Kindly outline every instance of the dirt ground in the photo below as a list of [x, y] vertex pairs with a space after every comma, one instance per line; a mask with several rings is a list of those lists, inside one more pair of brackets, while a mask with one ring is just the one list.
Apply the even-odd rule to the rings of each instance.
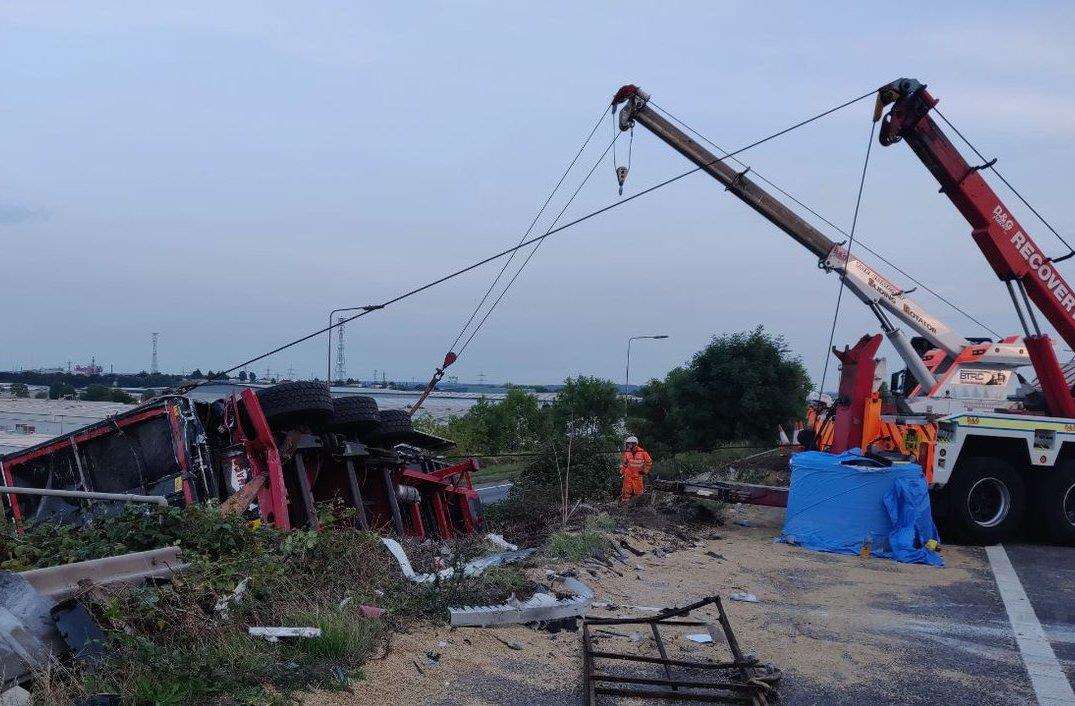
[[[701, 531], [693, 547], [658, 531], [637, 528], [618, 536], [646, 554], [608, 568], [591, 565], [552, 567], [575, 570], [596, 592], [595, 602], [619, 606], [658, 607], [681, 605], [712, 595], [722, 596], [742, 649], [784, 670], [780, 692], [786, 704], [869, 703], [1026, 703], [1033, 698], [999, 617], [1004, 617], [980, 548], [945, 547], [946, 568], [899, 564], [883, 559], [817, 553], [775, 542], [783, 519], [783, 509], [734, 507], [726, 525]], [[306, 705], [401, 703], [444, 704], [582, 704], [580, 632], [551, 633], [526, 627], [459, 628], [420, 624], [394, 637], [387, 653], [364, 667], [366, 680], [355, 684], [351, 691], [310, 695]], [[725, 645], [698, 645], [681, 635], [671, 638], [670, 656], [725, 657]], [[593, 609], [592, 615], [633, 615], [629, 607]], [[757, 603], [729, 600], [736, 591], [755, 594]], [[981, 604], [990, 615], [977, 615], [981, 610], [960, 607]], [[602, 635], [601, 640], [616, 641], [625, 638]], [[715, 611], [701, 615], [715, 620]]]

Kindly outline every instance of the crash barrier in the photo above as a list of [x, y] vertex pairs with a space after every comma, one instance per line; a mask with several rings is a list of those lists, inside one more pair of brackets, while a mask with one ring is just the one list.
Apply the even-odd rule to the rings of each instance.
[[943, 561], [935, 549], [940, 539], [932, 518], [928, 491], [921, 466], [913, 463], [890, 463], [863, 456], [858, 448], [839, 454], [811, 451], [791, 456], [791, 479], [785, 523], [780, 541], [819, 551], [890, 558], [905, 563], [920, 563], [943, 567]]

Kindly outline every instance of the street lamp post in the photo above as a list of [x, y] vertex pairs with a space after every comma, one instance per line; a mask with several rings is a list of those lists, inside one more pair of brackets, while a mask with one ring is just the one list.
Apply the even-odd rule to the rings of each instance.
[[645, 339], [654, 340], [661, 340], [668, 339], [670, 336], [663, 334], [657, 334], [655, 335], [641, 335], [629, 337], [627, 340], [626, 364], [624, 390], [624, 403], [625, 411], [624, 415], [625, 431], [626, 427], [629, 407], [629, 381], [630, 363], [631, 345], [634, 340], [641, 340]]

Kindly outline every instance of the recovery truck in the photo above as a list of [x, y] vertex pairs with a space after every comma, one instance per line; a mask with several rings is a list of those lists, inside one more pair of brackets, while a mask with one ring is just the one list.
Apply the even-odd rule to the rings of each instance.
[[956, 413], [938, 422], [935, 481], [950, 518], [969, 536], [983, 542], [995, 542], [1011, 535], [1029, 512], [1055, 542], [1075, 543], [1075, 402], [1071, 385], [1058, 361], [1050, 337], [1041, 330], [1034, 312], [1035, 306], [1068, 346], [1075, 347], [1075, 292], [1058, 270], [1055, 261], [1046, 255], [981, 175], [992, 163], [971, 166], [930, 115], [938, 102], [918, 80], [903, 78], [879, 89], [874, 119], [881, 120], [886, 106], [892, 106], [883, 119], [878, 139], [884, 147], [903, 140], [940, 184], [940, 190], [972, 226], [971, 236], [998, 277], [1005, 283], [1024, 331], [1024, 340], [1036, 374], [1044, 409], [1038, 413], [1002, 411]]
[[[648, 95], [630, 84], [617, 92], [612, 105], [625, 104], [619, 115], [620, 130], [628, 130], [638, 122], [723, 185], [815, 256], [821, 269], [839, 275], [850, 290], [875, 314], [884, 333], [908, 367], [892, 377], [892, 390], [896, 395], [896, 405], [884, 405], [879, 391], [883, 365], [875, 357], [881, 338], [866, 336], [852, 348], [832, 351], [842, 361], [840, 388], [834, 408], [811, 407], [808, 422], [812, 446], [836, 452], [855, 447], [916, 457], [930, 478], [934, 460], [935, 418], [954, 412], [987, 412], [1017, 404], [1009, 400], [1022, 380], [1016, 371], [1031, 363], [1026, 348], [1016, 335], [994, 342], [987, 339], [967, 340], [908, 296], [906, 292], [839, 243], [834, 242], [749, 178], [749, 170], [737, 171], [650, 107]], [[905, 325], [917, 336], [910, 340], [892, 319]]]
[[[44, 521], [80, 523], [115, 510], [119, 505], [86, 501], [77, 494], [104, 493], [151, 496], [177, 506], [214, 501], [229, 509], [285, 530], [295, 527], [319, 528], [317, 503], [335, 500], [353, 509], [355, 523], [364, 529], [393, 531], [400, 536], [447, 538], [479, 530], [482, 522], [481, 505], [470, 476], [478, 464], [471, 459], [452, 464], [438, 456], [453, 443], [415, 430], [404, 410], [379, 410], [374, 398], [363, 396], [332, 397], [325, 383], [297, 381], [257, 389], [242, 386], [225, 395], [168, 394], [112, 417], [0, 458], [8, 517], [18, 524]], [[71, 498], [28, 494], [35, 489], [70, 491]]]

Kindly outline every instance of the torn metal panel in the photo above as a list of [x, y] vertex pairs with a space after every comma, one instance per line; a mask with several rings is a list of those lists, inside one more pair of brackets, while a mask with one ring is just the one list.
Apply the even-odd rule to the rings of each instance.
[[11, 572], [0, 572], [0, 678], [5, 686], [22, 682], [29, 677], [33, 668], [46, 664], [56, 655], [66, 653], [66, 647], [57, 630], [52, 615], [53, 601], [39, 592], [21, 575]]
[[595, 594], [591, 588], [573, 577], [562, 577], [563, 587], [573, 595], [568, 598], [559, 599], [552, 594], [543, 592], [534, 594], [529, 600], [521, 602], [512, 601], [502, 604], [479, 606], [467, 606], [449, 609], [451, 626], [484, 626], [553, 621], [582, 616]]
[[[449, 580], [455, 575], [455, 570], [452, 566], [435, 573], [429, 573], [419, 574], [415, 572], [405, 551], [397, 540], [389, 538], [381, 538], [382, 542], [395, 557], [405, 577], [416, 583], [430, 583], [440, 580]], [[477, 576], [490, 567], [513, 563], [524, 560], [534, 553], [536, 549], [522, 549], [524, 550], [509, 551], [491, 555], [473, 560], [462, 567], [462, 574], [467, 577]]]
[[122, 582], [139, 582], [148, 578], [166, 576], [175, 571], [180, 571], [189, 566], [180, 560], [180, 551], [178, 547], [173, 546], [164, 548], [20, 572], [20, 576], [39, 592], [55, 600], [62, 600], [77, 593], [80, 582], [87, 581], [100, 585]]

